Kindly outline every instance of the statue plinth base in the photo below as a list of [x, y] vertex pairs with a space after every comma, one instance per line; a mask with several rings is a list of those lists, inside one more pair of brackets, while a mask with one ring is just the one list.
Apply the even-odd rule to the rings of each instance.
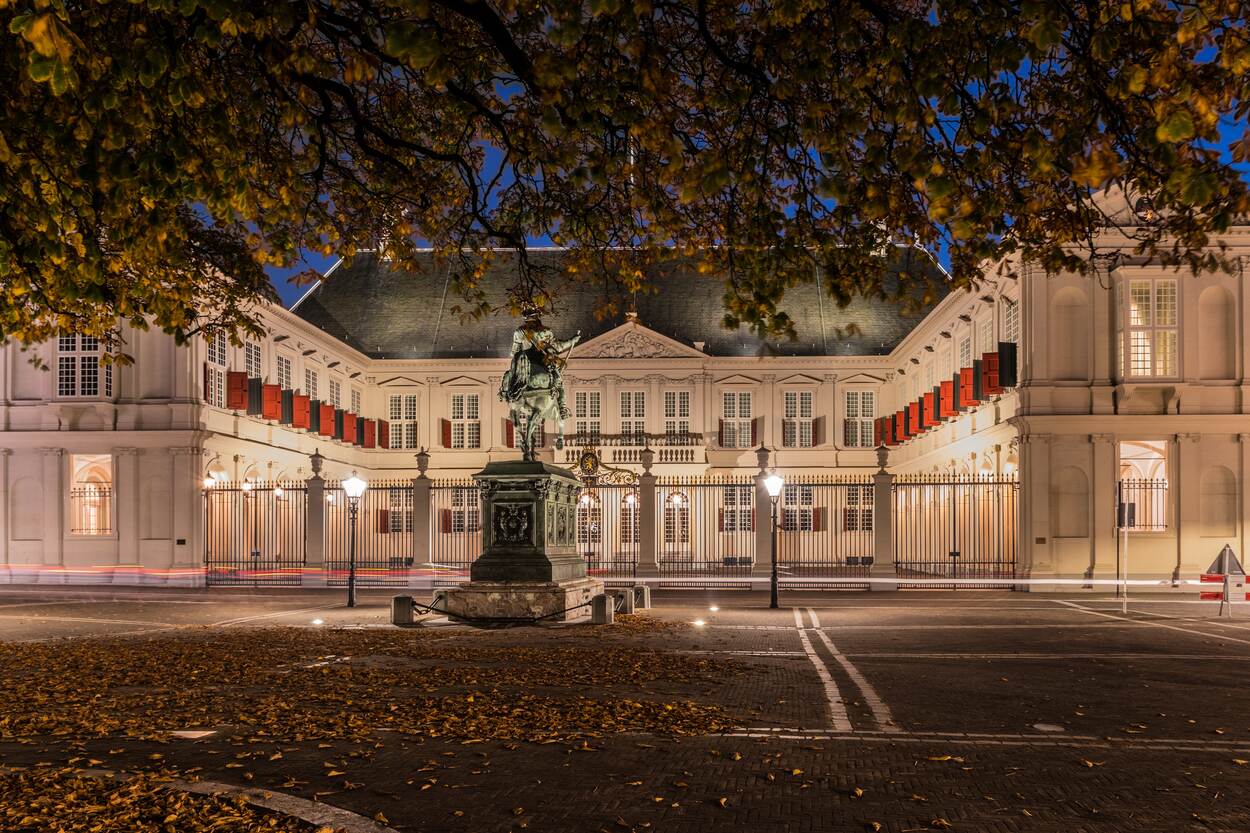
[[504, 461], [491, 463], [473, 477], [479, 484], [482, 500], [483, 552], [470, 568], [470, 583], [446, 592], [445, 609], [453, 619], [543, 619], [547, 621], [576, 621], [590, 617], [589, 600], [603, 592], [602, 582], [587, 576], [585, 559], [576, 552], [576, 514], [579, 483], [570, 471], [539, 461]]

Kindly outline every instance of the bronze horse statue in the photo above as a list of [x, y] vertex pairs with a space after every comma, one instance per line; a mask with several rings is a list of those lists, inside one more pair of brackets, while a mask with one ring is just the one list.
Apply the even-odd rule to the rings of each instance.
[[536, 312], [527, 314], [525, 323], [514, 332], [510, 366], [503, 378], [499, 392], [500, 399], [510, 404], [511, 418], [514, 426], [524, 426], [520, 440], [524, 461], [535, 460], [535, 433], [544, 420], [549, 419], [557, 424], [556, 449], [563, 449], [563, 424], [569, 413], [565, 405], [562, 374], [568, 351], [580, 340], [580, 333], [569, 340], [556, 340], [551, 331], [543, 326]]

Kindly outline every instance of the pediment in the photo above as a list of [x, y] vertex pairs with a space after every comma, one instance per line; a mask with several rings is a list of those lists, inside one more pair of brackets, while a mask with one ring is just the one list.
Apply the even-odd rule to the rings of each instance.
[[886, 381], [885, 377], [864, 373], [856, 373], [847, 377], [838, 379], [839, 383], [844, 384], [873, 384], [882, 383]]
[[706, 358], [705, 354], [693, 348], [633, 321], [627, 322], [574, 348], [570, 357], [580, 359], [649, 359]]
[[440, 381], [440, 385], [444, 387], [455, 387], [482, 386], [488, 384], [484, 380], [465, 375], [461, 375]]
[[798, 373], [800, 374], [794, 374], [785, 378], [778, 380], [777, 385], [817, 385], [821, 384], [822, 380], [806, 374]]
[[739, 374], [736, 374], [731, 376], [716, 380], [716, 385], [756, 385], [760, 384], [760, 380]]
[[398, 375], [381, 380], [378, 384], [381, 386], [423, 386], [423, 383], [417, 379], [404, 375]]

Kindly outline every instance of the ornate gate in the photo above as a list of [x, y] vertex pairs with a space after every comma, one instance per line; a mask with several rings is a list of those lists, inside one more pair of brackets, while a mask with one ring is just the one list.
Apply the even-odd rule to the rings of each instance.
[[208, 585], [259, 586], [300, 586], [305, 563], [306, 490], [303, 485], [268, 482], [226, 483], [215, 484], [204, 491], [206, 581]]
[[[901, 477], [895, 481], [893, 489], [893, 527], [895, 562], [900, 587], [937, 588], [1011, 588], [1016, 574], [1019, 486], [1015, 478], [937, 475]], [[935, 579], [956, 579], [948, 584]], [[907, 578], [923, 580], [908, 583]]]

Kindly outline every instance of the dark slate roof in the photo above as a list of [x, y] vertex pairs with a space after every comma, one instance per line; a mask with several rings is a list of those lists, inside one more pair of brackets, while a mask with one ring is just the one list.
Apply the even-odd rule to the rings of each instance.
[[[603, 285], [572, 283], [557, 288], [557, 311], [542, 318], [562, 338], [581, 329], [583, 343], [620, 325], [634, 302], [641, 324], [689, 346], [703, 341], [705, 353], [716, 356], [813, 355], [882, 355], [891, 351], [922, 319], [932, 305], [905, 314], [897, 301], [859, 297], [840, 308], [815, 281], [788, 290], [779, 307], [794, 320], [798, 339], [762, 341], [744, 329], [727, 330], [722, 323], [724, 281], [670, 264], [653, 277], [659, 293], [639, 293], [636, 299], [619, 298], [620, 314], [600, 320], [594, 315], [604, 299]], [[361, 352], [378, 359], [480, 358], [506, 357], [518, 319], [502, 312], [466, 322], [452, 308], [467, 306], [448, 279], [450, 267], [430, 259], [428, 266], [416, 272], [401, 271], [372, 253], [364, 252], [334, 269], [291, 308], [295, 314]], [[946, 286], [946, 277], [926, 253], [909, 247], [898, 247], [890, 265], [884, 289], [894, 292], [900, 273], [916, 273], [930, 286]], [[481, 283], [490, 304], [501, 305], [516, 272], [512, 254], [500, 253]], [[531, 250], [530, 262], [558, 262], [558, 250]]]

